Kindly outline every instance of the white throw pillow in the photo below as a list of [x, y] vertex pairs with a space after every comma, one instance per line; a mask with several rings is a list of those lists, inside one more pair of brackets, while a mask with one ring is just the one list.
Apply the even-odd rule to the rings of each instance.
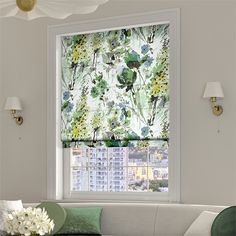
[[195, 220], [190, 226], [186, 232], [185, 232], [184, 236], [211, 236], [211, 230], [212, 224], [218, 213], [207, 211], [203, 211]]
[[[3, 225], [3, 221], [4, 215], [11, 212], [11, 211], [20, 210], [23, 208], [23, 205], [21, 200], [12, 201], [0, 200], [0, 231], [3, 231], [4, 230]], [[1, 232], [0, 234], [1, 236]]]

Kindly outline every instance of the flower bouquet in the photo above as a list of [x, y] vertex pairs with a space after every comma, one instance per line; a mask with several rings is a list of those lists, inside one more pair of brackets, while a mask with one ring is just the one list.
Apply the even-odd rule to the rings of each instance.
[[6, 232], [12, 235], [23, 235], [27, 236], [34, 235], [44, 235], [51, 232], [53, 230], [54, 226], [54, 222], [49, 217], [45, 209], [38, 208], [34, 208], [28, 207], [30, 208], [23, 209], [19, 211], [14, 211], [9, 214], [5, 215], [4, 220], [4, 228]]

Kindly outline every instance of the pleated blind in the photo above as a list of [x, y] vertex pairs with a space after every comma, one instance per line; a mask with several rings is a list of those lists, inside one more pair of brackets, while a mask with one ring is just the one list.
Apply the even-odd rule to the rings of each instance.
[[84, 34], [79, 34], [61, 37], [61, 63], [62, 67], [61, 86], [61, 137], [65, 147], [86, 146], [95, 147], [99, 146], [114, 147], [119, 147], [134, 146], [138, 145], [147, 146], [154, 142], [162, 141], [168, 141], [169, 137], [169, 47], [170, 40], [169, 36], [169, 24], [155, 25]]

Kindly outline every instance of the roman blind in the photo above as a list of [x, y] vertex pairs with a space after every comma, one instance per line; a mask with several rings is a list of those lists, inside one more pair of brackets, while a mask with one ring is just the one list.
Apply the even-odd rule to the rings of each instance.
[[159, 24], [153, 25], [97, 32], [85, 34], [76, 34], [61, 37], [61, 136], [64, 147], [71, 147], [83, 145], [94, 147], [98, 146], [117, 147], [123, 147], [135, 145], [149, 146], [151, 142], [168, 141], [169, 135], [169, 48], [170, 41], [169, 34], [169, 24]]

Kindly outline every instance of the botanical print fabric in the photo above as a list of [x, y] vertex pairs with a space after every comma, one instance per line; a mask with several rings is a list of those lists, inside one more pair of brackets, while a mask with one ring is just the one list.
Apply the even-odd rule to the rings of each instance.
[[127, 146], [138, 142], [146, 146], [151, 140], [168, 139], [169, 135], [169, 24], [162, 24], [148, 26], [85, 34], [79, 34], [61, 37], [61, 63], [62, 67], [61, 80], [61, 85], [62, 89], [61, 93], [61, 130], [62, 140], [65, 145], [78, 141], [92, 146], [102, 142], [107, 146]]

